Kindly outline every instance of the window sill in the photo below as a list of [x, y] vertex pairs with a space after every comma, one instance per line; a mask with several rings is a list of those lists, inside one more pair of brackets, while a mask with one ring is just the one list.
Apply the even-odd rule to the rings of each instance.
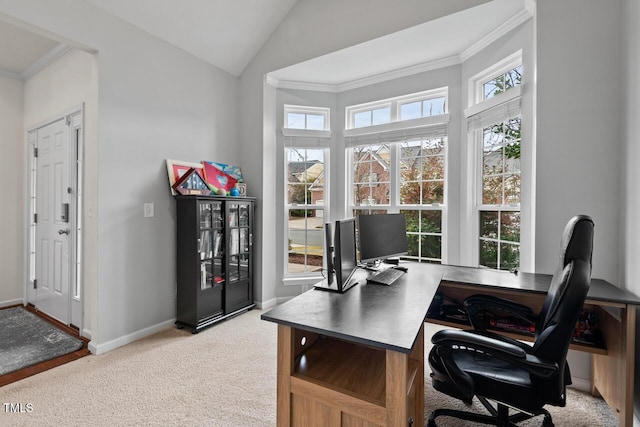
[[321, 275], [314, 275], [312, 276], [290, 276], [282, 278], [282, 284], [285, 286], [293, 286], [308, 285], [312, 285], [324, 279]]

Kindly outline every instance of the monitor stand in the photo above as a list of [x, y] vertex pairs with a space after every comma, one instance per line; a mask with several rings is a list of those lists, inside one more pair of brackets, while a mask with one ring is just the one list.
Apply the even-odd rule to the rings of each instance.
[[314, 289], [325, 290], [325, 291], [336, 292], [341, 292], [338, 287], [337, 283], [337, 279], [336, 281], [334, 275], [334, 280], [330, 283], [328, 282], [326, 278], [319, 282], [315, 284], [314, 285]]

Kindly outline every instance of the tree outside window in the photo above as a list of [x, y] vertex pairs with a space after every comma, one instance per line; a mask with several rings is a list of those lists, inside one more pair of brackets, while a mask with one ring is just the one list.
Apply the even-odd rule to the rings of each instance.
[[[482, 169], [482, 207], [479, 217], [479, 265], [496, 269], [509, 270], [518, 269], [520, 261], [520, 204], [521, 170], [520, 164], [521, 156], [521, 119], [517, 117], [488, 127], [483, 130]], [[488, 210], [490, 205], [494, 205], [497, 209]]]

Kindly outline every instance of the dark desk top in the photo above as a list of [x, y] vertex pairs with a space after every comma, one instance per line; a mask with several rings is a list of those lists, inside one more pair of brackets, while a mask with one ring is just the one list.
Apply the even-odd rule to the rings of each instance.
[[432, 264], [406, 263], [409, 268], [408, 272], [390, 286], [368, 284], [363, 280], [358, 284], [341, 294], [319, 290], [310, 290], [278, 306], [262, 315], [262, 319], [321, 334], [379, 348], [407, 353], [411, 351], [446, 267]]
[[[547, 274], [521, 273], [515, 274], [505, 271], [455, 266], [446, 266], [446, 271], [443, 276], [442, 281], [480, 286], [486, 286], [492, 288], [505, 288], [510, 290], [528, 292], [542, 293], [547, 294], [552, 276]], [[591, 300], [625, 304], [640, 305], [640, 298], [631, 292], [619, 288], [604, 280], [592, 278], [587, 298]], [[483, 292], [479, 289], [478, 293]]]
[[[516, 291], [546, 293], [551, 279], [551, 275], [526, 273], [515, 274], [503, 271], [465, 267], [407, 262], [408, 272], [390, 286], [361, 283], [341, 294], [319, 290], [310, 290], [286, 302], [263, 314], [261, 319], [361, 344], [406, 353], [410, 352], [424, 320], [428, 309], [441, 281], [473, 285], [478, 287], [505, 288]], [[605, 281], [593, 278], [587, 299], [627, 304], [640, 305], [640, 298]]]

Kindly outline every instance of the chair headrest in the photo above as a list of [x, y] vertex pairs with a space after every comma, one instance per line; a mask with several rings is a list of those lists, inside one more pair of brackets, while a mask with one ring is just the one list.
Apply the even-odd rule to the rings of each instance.
[[590, 267], [592, 261], [593, 235], [594, 224], [592, 219], [586, 215], [576, 215], [568, 221], [563, 232], [561, 247], [561, 258], [562, 268], [574, 260], [581, 260], [589, 263]]

